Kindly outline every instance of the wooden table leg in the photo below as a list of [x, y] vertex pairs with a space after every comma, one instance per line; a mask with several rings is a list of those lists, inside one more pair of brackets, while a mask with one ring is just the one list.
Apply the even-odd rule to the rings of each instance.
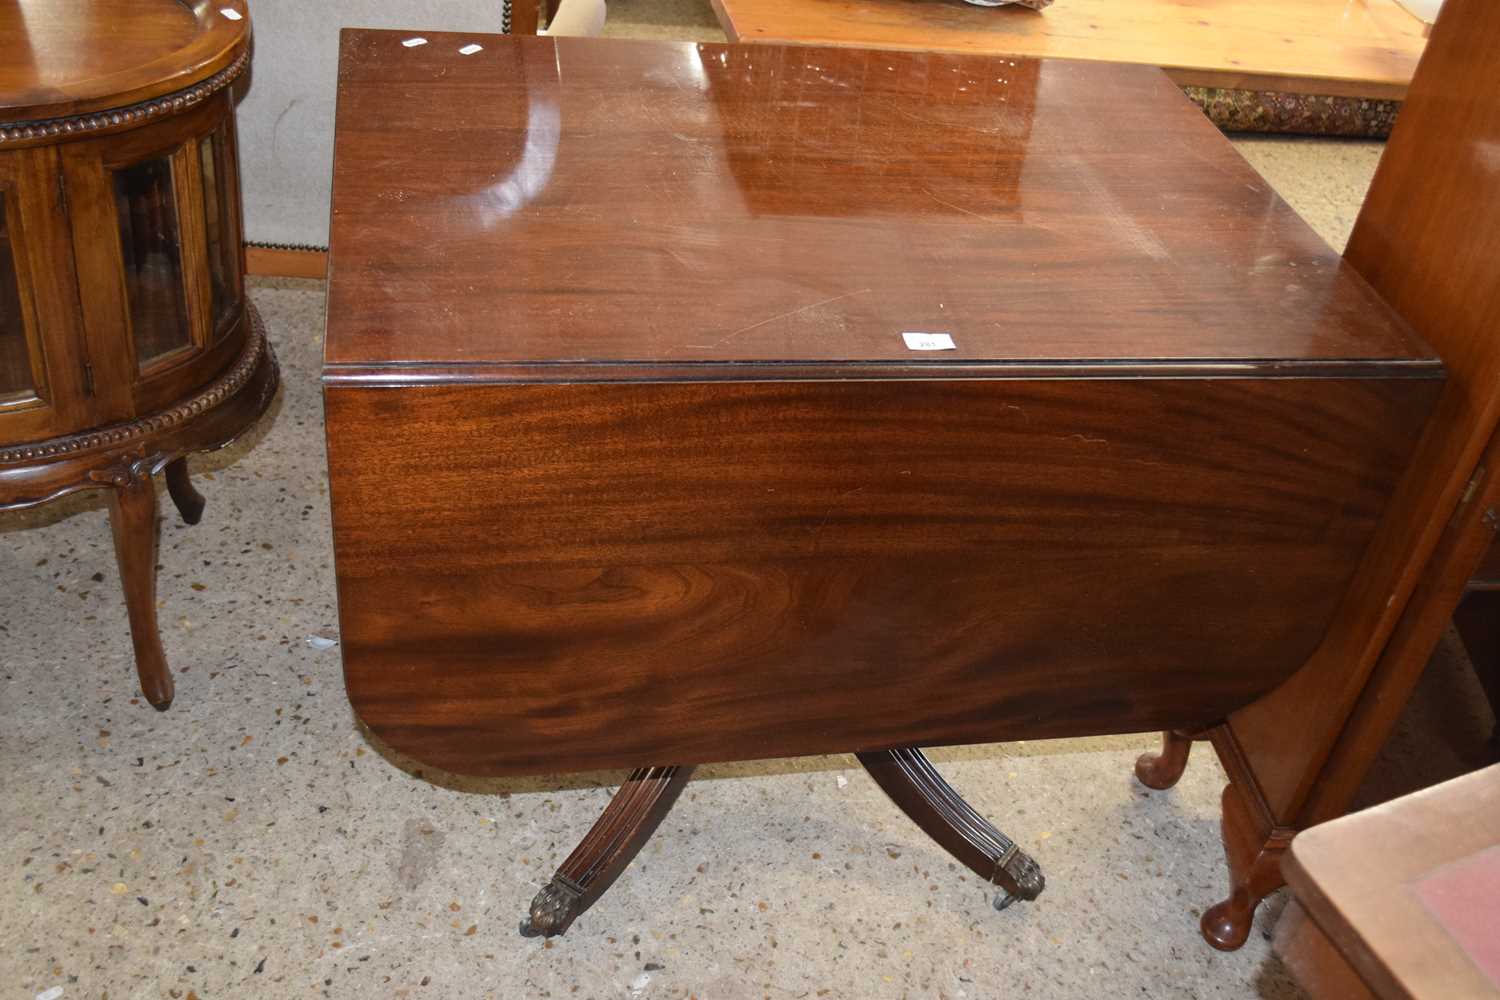
[[1256, 909], [1262, 900], [1284, 884], [1280, 866], [1281, 859], [1295, 834], [1294, 830], [1277, 827], [1266, 828], [1263, 815], [1259, 821], [1237, 786], [1232, 782], [1225, 787], [1222, 797], [1221, 831], [1229, 870], [1230, 890], [1228, 897], [1205, 911], [1200, 921], [1200, 929], [1205, 940], [1215, 948], [1225, 951], [1237, 950], [1248, 939]]
[[937, 843], [982, 878], [1005, 891], [995, 899], [996, 909], [1003, 909], [1016, 899], [1033, 900], [1041, 893], [1046, 883], [1038, 864], [1005, 835], [976, 812], [936, 770], [918, 747], [856, 754], [860, 762], [891, 799], [912, 820]]
[[180, 457], [167, 464], [165, 471], [168, 491], [184, 522], [190, 525], [194, 525], [200, 522], [206, 503], [204, 497], [196, 490], [191, 481], [185, 457]]
[[636, 769], [618, 790], [599, 819], [532, 902], [527, 919], [520, 926], [521, 935], [550, 937], [564, 933], [574, 920], [596, 902], [636, 856], [673, 805], [695, 769], [690, 766], [661, 766]]
[[135, 470], [117, 476], [110, 491], [110, 520], [127, 608], [138, 676], [145, 697], [157, 709], [164, 710], [170, 706], [174, 695], [174, 683], [160, 642], [155, 605], [157, 522], [157, 504], [154, 483], [149, 472]]
[[1159, 753], [1146, 753], [1139, 756], [1133, 772], [1142, 784], [1152, 789], [1163, 790], [1173, 787], [1184, 773], [1190, 754], [1193, 738], [1188, 732], [1180, 730], [1169, 730], [1162, 733], [1163, 746]]

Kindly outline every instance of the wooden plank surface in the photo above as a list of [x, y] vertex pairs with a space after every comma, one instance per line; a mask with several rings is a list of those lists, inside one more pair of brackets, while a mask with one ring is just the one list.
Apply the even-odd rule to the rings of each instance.
[[[459, 55], [476, 37], [428, 33], [429, 45], [402, 47], [402, 32], [348, 31], [343, 36], [335, 158], [327, 358], [330, 365], [499, 365], [523, 363], [723, 362], [1310, 361], [1376, 360], [1435, 364], [1435, 357], [1279, 197], [1160, 72], [1142, 67], [946, 54], [483, 36], [481, 52]], [[907, 349], [903, 332], [948, 332], [955, 349], [925, 354]]]
[[713, 0], [721, 24], [731, 40], [958, 52], [1107, 61], [1159, 66], [1181, 84], [1394, 99], [1402, 97], [1424, 45], [1423, 23], [1392, 0], [1258, 0], [1227, 3], [1214, 0], [1060, 0], [1041, 13], [1022, 8], [982, 8], [954, 0]]
[[1267, 691], [1299, 666], [1318, 641], [1409, 453], [1440, 382], [1410, 379], [1050, 379], [483, 385], [325, 389], [343, 659], [348, 695], [363, 721], [391, 745], [428, 763], [463, 773], [518, 774], [1203, 726]]

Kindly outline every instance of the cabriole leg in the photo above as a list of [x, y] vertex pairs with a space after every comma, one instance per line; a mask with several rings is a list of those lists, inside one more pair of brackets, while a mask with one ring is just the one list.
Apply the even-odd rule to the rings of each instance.
[[110, 518], [118, 565], [126, 602], [139, 682], [147, 700], [160, 711], [169, 708], [174, 695], [174, 684], [160, 641], [155, 604], [157, 525], [157, 505], [154, 484], [149, 473], [132, 472], [117, 478], [110, 493]]
[[184, 522], [190, 525], [196, 525], [201, 519], [206, 501], [193, 485], [190, 478], [185, 457], [180, 457], [168, 463], [165, 470], [168, 491]]
[[1162, 750], [1158, 753], [1146, 753], [1139, 756], [1135, 765], [1135, 775], [1142, 784], [1152, 789], [1163, 790], [1173, 787], [1184, 773], [1192, 747], [1192, 737], [1183, 730], [1169, 730], [1162, 733]]
[[1237, 950], [1248, 939], [1255, 911], [1261, 900], [1285, 884], [1280, 869], [1281, 858], [1291, 841], [1294, 831], [1282, 828], [1262, 830], [1236, 788], [1232, 783], [1225, 787], [1222, 798], [1222, 834], [1230, 877], [1230, 895], [1203, 913], [1200, 924], [1203, 936], [1214, 948], [1226, 951]]

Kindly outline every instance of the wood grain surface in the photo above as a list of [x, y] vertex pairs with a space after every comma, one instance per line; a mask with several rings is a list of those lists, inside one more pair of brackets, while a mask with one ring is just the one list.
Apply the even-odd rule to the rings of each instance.
[[186, 88], [224, 68], [244, 50], [250, 35], [249, 11], [243, 0], [186, 3], [181, 0], [8, 0], [0, 9], [0, 123], [46, 119], [126, 106]]
[[1438, 380], [1257, 378], [478, 385], [389, 388], [330, 387], [325, 391], [343, 651], [348, 693], [361, 718], [394, 747], [455, 772], [499, 774], [632, 766], [1207, 725], [1290, 675], [1316, 645], [1413, 445]]
[[[516, 363], [615, 363], [1111, 361], [1415, 361], [1433, 367], [1436, 359], [1275, 193], [1157, 69], [946, 54], [483, 36], [481, 52], [458, 54], [475, 37], [427, 33], [428, 45], [405, 49], [400, 32], [345, 31], [340, 65], [326, 359], [330, 366], [461, 367], [473, 372]], [[956, 348], [939, 354], [908, 351], [903, 332], [948, 332]]]

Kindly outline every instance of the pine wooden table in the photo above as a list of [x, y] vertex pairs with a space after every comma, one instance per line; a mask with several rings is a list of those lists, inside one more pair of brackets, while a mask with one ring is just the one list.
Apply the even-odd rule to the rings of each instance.
[[954, 0], [713, 0], [721, 25], [732, 41], [954, 52], [1012, 57], [1049, 57], [1160, 66], [1179, 84], [1216, 88], [1398, 100], [1403, 97], [1425, 43], [1425, 24], [1392, 0], [1372, 0], [1353, 5], [1343, 0], [1264, 0], [1221, 4], [1204, 0], [1060, 0], [1042, 13], [1019, 7], [985, 8]]

